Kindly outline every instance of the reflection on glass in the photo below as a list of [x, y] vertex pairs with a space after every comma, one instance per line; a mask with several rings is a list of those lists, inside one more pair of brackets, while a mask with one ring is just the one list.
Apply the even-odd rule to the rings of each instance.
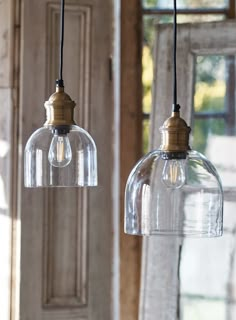
[[[177, 0], [177, 7], [180, 8], [185, 8], [189, 9], [190, 8], [225, 8], [229, 6], [228, 0]], [[148, 8], [152, 7], [153, 8], [165, 8], [163, 9], [169, 8], [173, 8], [173, 4], [171, 1], [161, 0], [143, 0], [143, 7]]]

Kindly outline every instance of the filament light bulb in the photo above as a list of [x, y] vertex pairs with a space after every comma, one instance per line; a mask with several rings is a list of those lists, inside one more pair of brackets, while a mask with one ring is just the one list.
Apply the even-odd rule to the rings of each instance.
[[67, 134], [61, 134], [55, 133], [51, 142], [51, 143], [48, 155], [48, 159], [51, 165], [55, 167], [64, 167], [68, 165], [71, 161], [72, 157], [72, 153], [70, 143]]
[[176, 189], [180, 188], [184, 185], [186, 180], [185, 165], [185, 160], [173, 159], [169, 160], [166, 160], [164, 166], [162, 174], [162, 181], [166, 186], [168, 188]]

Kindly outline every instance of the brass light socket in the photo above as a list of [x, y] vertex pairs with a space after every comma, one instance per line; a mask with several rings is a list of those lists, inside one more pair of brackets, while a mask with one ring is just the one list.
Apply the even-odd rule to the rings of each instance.
[[185, 152], [189, 150], [190, 150], [189, 143], [189, 136], [191, 129], [186, 123], [180, 116], [180, 112], [176, 112], [172, 112], [172, 113], [171, 117], [166, 120], [160, 130], [162, 138], [162, 142], [160, 148], [163, 152], [174, 152], [172, 153]]
[[71, 99], [69, 95], [64, 92], [64, 87], [60, 86], [56, 86], [56, 92], [51, 95], [48, 101], [46, 101], [44, 105], [46, 109], [46, 117], [47, 119], [43, 126], [55, 126], [53, 127], [62, 126], [68, 126], [73, 125], [75, 124], [74, 117], [74, 112], [75, 102]]

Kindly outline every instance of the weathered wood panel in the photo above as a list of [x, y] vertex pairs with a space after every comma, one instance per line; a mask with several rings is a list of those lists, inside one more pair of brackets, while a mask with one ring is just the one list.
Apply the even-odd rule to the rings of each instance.
[[1, 108], [0, 117], [0, 249], [1, 253], [0, 260], [0, 281], [1, 285], [0, 296], [0, 318], [4, 320], [17, 319], [18, 304], [19, 272], [19, 230], [20, 224], [17, 209], [17, 196], [16, 192], [18, 179], [16, 170], [18, 154], [17, 127], [17, 115], [18, 111], [17, 98], [17, 91], [18, 85], [17, 78], [19, 55], [17, 50], [18, 38], [19, 34], [17, 29], [19, 9], [17, 1], [1, 1], [0, 4], [0, 104]]
[[1, 61], [0, 74], [0, 87], [5, 88], [12, 87], [13, 75], [13, 65], [14, 35], [14, 11], [13, 9], [14, 1], [8, 1], [4, 0], [0, 2], [0, 36], [1, 40], [0, 45], [0, 57]]
[[121, 195], [120, 200], [121, 205], [120, 216], [120, 314], [120, 319], [125, 320], [138, 320], [138, 314], [139, 296], [140, 282], [141, 258], [141, 238], [129, 236], [124, 234], [124, 199], [125, 187], [129, 173], [142, 154], [142, 85], [141, 81], [142, 67], [141, 63], [142, 59], [142, 29], [141, 2], [136, 0], [132, 1], [121, 0], [121, 5], [121, 136], [120, 134], [121, 150], [120, 160], [121, 166], [121, 184], [120, 191]]
[[[88, 203], [87, 190], [82, 188], [74, 188], [65, 190], [55, 189], [45, 196], [45, 213], [44, 252], [45, 265], [44, 286], [44, 302], [46, 307], [62, 306], [66, 307], [87, 305], [87, 270], [88, 266], [87, 249], [87, 217]], [[85, 128], [89, 131], [90, 99], [91, 80], [89, 77], [91, 66], [91, 6], [77, 3], [68, 3], [66, 8], [65, 23], [66, 27], [65, 32], [65, 53], [64, 58], [65, 80], [67, 91], [77, 102], [78, 106], [75, 110], [75, 119]], [[47, 77], [46, 81], [49, 95], [55, 90], [55, 80], [58, 76], [59, 50], [59, 33], [58, 26], [60, 22], [60, 4], [47, 3], [47, 44], [46, 53]], [[71, 202], [74, 206], [61, 206], [61, 203]], [[79, 30], [74, 35], [72, 40], [71, 34], [72, 30]]]
[[[114, 243], [117, 239], [117, 229], [113, 229], [113, 221], [115, 213], [114, 198], [118, 196], [113, 193], [117, 182], [114, 155], [118, 147], [114, 142], [114, 123], [113, 84], [110, 79], [109, 60], [113, 52], [112, 16], [113, 12], [112, 1], [108, 0], [102, 3], [98, 0], [66, 1], [65, 24], [65, 69], [64, 73], [65, 89], [77, 103], [76, 119], [79, 125], [87, 129], [94, 138], [98, 148], [99, 187], [85, 190], [74, 188], [59, 190], [36, 189], [32, 190], [22, 188], [21, 198], [22, 220], [22, 236], [21, 319], [49, 320], [58, 319], [84, 319], [109, 320], [114, 318], [114, 290], [113, 271], [114, 251]], [[22, 54], [21, 121], [22, 121], [21, 134], [23, 147], [32, 132], [44, 123], [44, 113], [43, 103], [54, 90], [54, 80], [57, 76], [58, 46], [58, 36], [59, 4], [47, 0], [41, 1], [24, 0], [22, 33], [23, 41]]]
[[4, 320], [9, 320], [11, 303], [10, 299], [11, 287], [11, 268], [12, 264], [11, 257], [11, 250], [12, 244], [11, 240], [12, 234], [12, 224], [11, 201], [11, 134], [11, 123], [12, 119], [11, 114], [12, 107], [11, 88], [7, 89], [0, 88], [0, 102], [1, 106], [0, 121], [0, 241], [0, 248], [1, 252], [0, 263], [0, 281], [1, 285], [0, 296], [0, 302], [1, 306], [0, 311], [0, 318]]

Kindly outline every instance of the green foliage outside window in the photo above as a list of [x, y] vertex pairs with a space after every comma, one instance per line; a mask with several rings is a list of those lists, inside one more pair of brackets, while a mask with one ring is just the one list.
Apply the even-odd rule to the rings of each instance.
[[[205, 154], [208, 134], [219, 135], [224, 135], [226, 127], [225, 119], [223, 118], [218, 119], [214, 117], [214, 113], [225, 111], [225, 98], [226, 90], [225, 75], [226, 71], [225, 69], [226, 61], [224, 56], [200, 56], [196, 58], [196, 75], [195, 84], [194, 107], [195, 117], [193, 125], [193, 148]], [[208, 112], [211, 116], [204, 119], [197, 118], [198, 113], [203, 113]]]
[[[195, 114], [199, 113], [210, 112], [212, 113], [212, 117], [204, 119], [195, 119], [193, 125], [193, 148], [200, 152], [205, 153], [208, 134], [220, 135], [224, 135], [226, 130], [225, 120], [214, 118], [214, 112], [224, 112], [225, 106], [225, 97], [226, 91], [225, 74], [226, 58], [222, 56], [213, 56], [200, 56], [196, 58], [196, 76], [195, 83], [194, 110]], [[145, 44], [143, 47], [143, 58], [142, 62], [143, 66], [143, 75], [142, 79], [143, 83], [143, 109], [144, 113], [151, 113], [152, 95], [153, 69], [153, 59], [152, 48]], [[148, 120], [144, 120], [143, 125], [143, 150], [145, 154], [148, 150], [150, 125]], [[149, 40], [152, 36], [149, 33]]]

